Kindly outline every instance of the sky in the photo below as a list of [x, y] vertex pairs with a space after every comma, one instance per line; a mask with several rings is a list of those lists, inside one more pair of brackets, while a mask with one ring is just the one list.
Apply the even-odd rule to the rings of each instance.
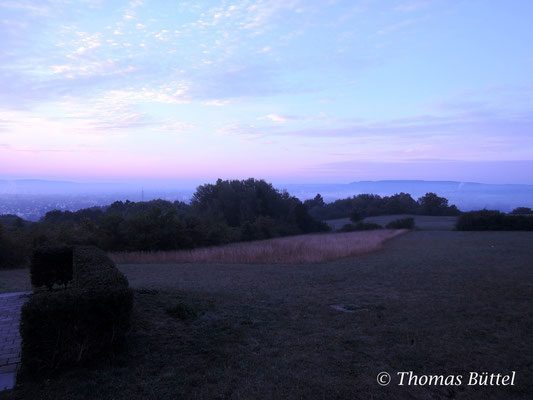
[[263, 178], [273, 182], [345, 182], [390, 179], [420, 179], [533, 184], [533, 2], [474, 0], [263, 0], [206, 1], [0, 0], [0, 179], [64, 179], [81, 181], [150, 180], [203, 183], [217, 179]]

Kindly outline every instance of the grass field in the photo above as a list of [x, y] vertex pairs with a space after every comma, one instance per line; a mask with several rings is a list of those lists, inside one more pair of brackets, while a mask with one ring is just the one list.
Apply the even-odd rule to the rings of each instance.
[[384, 242], [407, 231], [404, 230], [378, 230], [380, 231], [324, 234], [311, 234], [248, 242], [237, 243], [207, 248], [201, 248], [192, 250], [147, 252], [112, 253], [111, 258], [117, 263], [153, 264], [158, 263], [211, 263], [215, 262], [226, 263], [244, 263], [248, 264], [267, 263], [309, 263], [326, 262], [377, 250], [382, 247]]
[[[533, 233], [413, 231], [387, 242], [383, 250], [329, 263], [307, 264], [229, 264], [119, 265], [136, 290], [134, 322], [127, 351], [111, 365], [74, 370], [39, 383], [25, 382], [12, 392], [0, 392], [0, 399], [493, 399], [530, 399], [533, 392], [533, 373], [531, 353], [533, 346], [533, 246]], [[516, 370], [516, 385], [512, 387], [429, 387], [397, 386], [396, 371], [413, 371], [418, 374], [466, 374], [471, 371], [504, 373]], [[393, 374], [392, 384], [383, 388], [376, 383], [376, 376], [381, 370]]]
[[[370, 217], [365, 218], [363, 222], [375, 223], [385, 227], [386, 224], [397, 219], [412, 217], [415, 219], [415, 228], [422, 230], [453, 230], [457, 219], [455, 216], [433, 216], [411, 215], [404, 214], [400, 215], [390, 215]], [[343, 218], [339, 219], [335, 219], [326, 221], [333, 229], [340, 229], [344, 224], [352, 223], [349, 218]]]

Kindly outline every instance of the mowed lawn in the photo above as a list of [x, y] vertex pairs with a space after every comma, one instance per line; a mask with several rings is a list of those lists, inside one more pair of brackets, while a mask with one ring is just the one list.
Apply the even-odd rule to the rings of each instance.
[[[413, 231], [388, 241], [383, 250], [333, 262], [318, 264], [243, 265], [239, 264], [119, 265], [136, 290], [134, 323], [126, 352], [111, 364], [71, 371], [39, 383], [25, 382], [12, 392], [0, 392], [0, 398], [35, 399], [530, 399], [533, 392], [532, 350], [533, 346], [533, 233], [488, 232]], [[396, 371], [413, 371], [417, 374], [467, 374], [471, 371], [497, 373], [516, 371], [515, 387], [417, 387], [397, 386]], [[375, 378], [383, 370], [394, 376], [390, 386], [380, 387]], [[198, 316], [192, 317], [186, 314], [190, 307]], [[331, 305], [339, 306], [351, 312], [340, 311]], [[174, 314], [165, 311], [177, 305]]]

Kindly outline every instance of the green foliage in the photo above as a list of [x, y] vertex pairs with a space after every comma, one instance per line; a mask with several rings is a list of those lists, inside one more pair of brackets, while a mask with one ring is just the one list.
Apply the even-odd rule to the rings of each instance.
[[99, 249], [92, 247], [82, 247], [73, 249], [73, 285], [68, 290], [41, 292], [33, 295], [24, 305], [21, 312], [22, 360], [23, 373], [30, 375], [41, 375], [45, 370], [49, 372], [70, 366], [83, 365], [98, 360], [112, 358], [117, 350], [122, 344], [129, 325], [133, 300], [133, 294], [124, 275], [116, 269], [112, 261]]
[[338, 230], [341, 232], [365, 231], [369, 230], [373, 230], [384, 229], [381, 225], [374, 223], [360, 221], [354, 224], [346, 224], [341, 228]]
[[17, 229], [21, 229], [28, 225], [32, 223], [28, 221], [26, 221], [16, 215], [10, 214], [3, 214], [5, 215], [0, 215], [0, 224], [5, 225], [3, 226]]
[[27, 262], [29, 250], [29, 244], [26, 238], [23, 227], [19, 227], [15, 219], [9, 228], [0, 223], [0, 269], [16, 268], [18, 267], [25, 266]]
[[533, 214], [533, 210], [531, 208], [527, 207], [517, 207], [513, 211], [512, 210], [510, 214], [527, 215], [531, 215]]
[[309, 206], [309, 214], [316, 219], [321, 220], [344, 218], [349, 217], [354, 223], [370, 216], [405, 214], [440, 215], [459, 215], [459, 210], [454, 206], [448, 206], [447, 199], [439, 197], [432, 193], [428, 193], [417, 201], [412, 198], [410, 194], [403, 193], [382, 197], [378, 195], [366, 194], [361, 194], [351, 197], [337, 200], [328, 204], [324, 203], [321, 197], [311, 200], [307, 200], [305, 204]]
[[[285, 192], [280, 192], [262, 180], [249, 179], [241, 181], [218, 181], [214, 184], [203, 185], [198, 188], [190, 205], [184, 203], [159, 200], [138, 203], [117, 201], [105, 208], [93, 208], [76, 211], [51, 211], [38, 223], [20, 229], [24, 238], [22, 242], [34, 247], [54, 245], [94, 245], [109, 251], [148, 251], [189, 249], [230, 243], [329, 230], [328, 224], [314, 220], [309, 214], [308, 207], [299, 200]], [[12, 246], [4, 244], [0, 235], [0, 251], [7, 253]]]
[[507, 215], [495, 210], [482, 210], [464, 213], [460, 216], [457, 222], [456, 226], [456, 230], [469, 231], [533, 231], [533, 216], [517, 215]]
[[455, 216], [461, 214], [455, 205], [448, 206], [448, 201], [446, 198], [437, 196], [435, 193], [426, 193], [426, 195], [418, 199], [419, 208], [417, 213], [421, 215], [440, 216]]
[[349, 223], [348, 224], [344, 224], [341, 228], [338, 229], [339, 232], [351, 232], [356, 231], [356, 229], [355, 224]]
[[354, 208], [351, 212], [349, 216], [350, 220], [354, 222], [358, 222], [364, 219], [364, 214], [358, 209]]
[[375, 223], [365, 222], [357, 222], [359, 223], [355, 224], [356, 230], [360, 231], [369, 230], [375, 230], [382, 229], [384, 228], [380, 225]]
[[403, 193], [382, 197], [378, 195], [362, 194], [327, 204], [319, 194], [303, 203], [298, 199], [284, 191], [280, 192], [263, 180], [219, 180], [215, 183], [198, 186], [190, 205], [176, 201], [154, 200], [146, 202], [117, 201], [107, 207], [83, 209], [75, 212], [55, 210], [47, 213], [39, 223], [29, 224], [12, 215], [5, 219], [11, 223], [0, 235], [0, 268], [13, 267], [25, 264], [33, 248], [52, 245], [93, 245], [108, 251], [148, 251], [189, 249], [238, 242], [325, 231], [329, 230], [329, 226], [320, 220], [349, 217], [356, 223], [369, 216], [401, 214], [455, 215], [459, 212], [455, 206], [448, 206], [447, 200], [429, 192], [417, 202], [409, 194]]
[[386, 226], [387, 229], [413, 229], [415, 225], [415, 223], [414, 218], [410, 217], [406, 218], [404, 218], [395, 220], [388, 223]]
[[416, 214], [418, 211], [418, 203], [408, 194], [402, 192], [388, 197], [384, 197], [384, 210], [386, 213], [381, 215], [411, 214]]
[[224, 181], [219, 179], [215, 184], [201, 185], [197, 190], [191, 203], [191, 213], [200, 218], [206, 218], [220, 225], [225, 225], [231, 228], [236, 228], [239, 232], [239, 240], [246, 240], [261, 239], [294, 234], [325, 231], [329, 228], [324, 224], [313, 219], [308, 212], [308, 207], [299, 200], [285, 192], [280, 192], [263, 180], [250, 179], [240, 181], [238, 180]]
[[43, 246], [34, 250], [31, 260], [30, 267], [30, 273], [32, 286], [37, 287], [46, 286], [50, 291], [55, 284], [66, 285], [72, 279], [73, 271], [73, 249], [69, 246]]

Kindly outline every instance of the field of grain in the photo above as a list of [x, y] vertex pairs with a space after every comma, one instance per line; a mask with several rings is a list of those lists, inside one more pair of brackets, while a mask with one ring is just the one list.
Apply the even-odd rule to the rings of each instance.
[[255, 263], [311, 263], [326, 262], [365, 253], [379, 249], [385, 241], [406, 232], [405, 230], [380, 230], [375, 231], [323, 234], [313, 234], [287, 237], [258, 241], [237, 243], [228, 245], [190, 250], [176, 251], [110, 253], [111, 257], [117, 264], [153, 264], [176, 263], [242, 263], [246, 264]]

